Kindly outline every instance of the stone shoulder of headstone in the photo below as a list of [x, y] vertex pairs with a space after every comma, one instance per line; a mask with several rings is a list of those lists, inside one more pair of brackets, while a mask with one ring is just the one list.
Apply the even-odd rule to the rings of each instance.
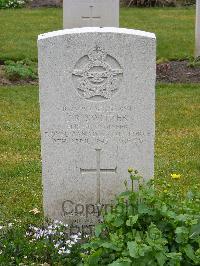
[[67, 223], [88, 226], [92, 226], [99, 221], [99, 209], [109, 206], [117, 194], [124, 190], [124, 181], [129, 179], [127, 169], [134, 166], [145, 179], [151, 178], [154, 173], [155, 108], [156, 49], [156, 39], [154, 34], [137, 30], [118, 28], [78, 28], [41, 34], [38, 38], [38, 54], [40, 97], [40, 117], [43, 185], [44, 191], [44, 207], [45, 215], [50, 218], [62, 220]]

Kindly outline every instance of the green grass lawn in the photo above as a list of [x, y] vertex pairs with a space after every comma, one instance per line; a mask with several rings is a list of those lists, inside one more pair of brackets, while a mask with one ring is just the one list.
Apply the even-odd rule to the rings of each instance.
[[[129, 8], [122, 8], [120, 18], [120, 26], [123, 27], [139, 29], [156, 33], [158, 46], [157, 53], [157, 58], [180, 59], [192, 57], [194, 52], [194, 32], [195, 12], [194, 8]], [[15, 60], [27, 58], [37, 61], [37, 50], [36, 43], [38, 34], [50, 31], [57, 30], [62, 28], [62, 9], [48, 8], [42, 9], [29, 9], [7, 10], [0, 10], [0, 23], [1, 27], [0, 38], [0, 60], [11, 59]]]
[[[0, 112], [2, 120], [1, 126], [0, 145], [1, 149], [0, 156], [0, 223], [11, 221], [16, 217], [24, 221], [33, 221], [34, 215], [28, 212], [34, 208], [42, 209], [41, 169], [40, 146], [39, 120], [38, 87], [34, 86], [0, 87], [0, 94], [1, 101]], [[191, 85], [158, 85], [157, 89], [156, 126], [155, 167], [155, 178], [165, 178], [168, 182], [172, 182], [170, 178], [171, 173], [180, 173], [182, 177], [179, 182], [183, 190], [186, 190], [193, 186], [199, 184], [200, 164], [200, 94], [199, 85]]]

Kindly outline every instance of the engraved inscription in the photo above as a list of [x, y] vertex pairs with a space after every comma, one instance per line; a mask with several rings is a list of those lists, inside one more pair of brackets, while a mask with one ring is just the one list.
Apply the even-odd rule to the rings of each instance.
[[101, 106], [95, 107], [89, 106], [85, 107], [73, 106], [64, 106], [62, 109], [65, 119], [64, 124], [55, 128], [48, 129], [45, 133], [54, 143], [58, 143], [62, 144], [66, 143], [77, 144], [85, 144], [93, 147], [94, 149], [97, 144], [101, 147], [108, 145], [114, 142], [118, 145], [133, 144], [136, 146], [139, 146], [143, 143], [145, 143], [151, 134], [151, 132], [142, 130], [141, 127], [133, 128], [134, 124], [134, 116], [131, 114], [135, 112], [134, 107], [129, 105], [110, 105], [105, 108], [103, 113]]
[[98, 46], [89, 51], [88, 55], [83, 56], [76, 64], [72, 74], [75, 87], [80, 95], [84, 98], [88, 100], [99, 101], [107, 100], [111, 98], [119, 89], [119, 88], [123, 74], [122, 68], [116, 59], [108, 54], [106, 52], [102, 47]]

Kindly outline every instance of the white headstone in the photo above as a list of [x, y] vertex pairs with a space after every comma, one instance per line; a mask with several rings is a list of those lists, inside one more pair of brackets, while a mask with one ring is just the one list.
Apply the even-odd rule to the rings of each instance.
[[156, 60], [156, 43], [154, 34], [140, 31], [112, 28], [81, 28], [47, 33], [39, 36], [38, 44], [39, 52], [40, 103], [41, 113], [42, 163], [44, 194], [44, 209], [47, 216], [54, 219], [60, 219], [66, 222], [87, 226], [91, 226], [98, 221], [98, 206], [108, 206], [116, 194], [124, 190], [124, 181], [129, 179], [127, 171], [128, 167], [135, 167], [147, 179], [153, 176], [154, 171], [154, 124]]
[[76, 28], [83, 27], [119, 27], [119, 0], [63, 0], [63, 25], [64, 29]]
[[196, 3], [196, 36], [195, 38], [196, 40], [195, 55], [196, 58], [200, 57], [200, 0], [197, 0]]

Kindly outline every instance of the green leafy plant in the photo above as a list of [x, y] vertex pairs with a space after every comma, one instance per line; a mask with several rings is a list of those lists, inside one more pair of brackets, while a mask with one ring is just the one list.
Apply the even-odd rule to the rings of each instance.
[[19, 8], [24, 6], [26, 2], [25, 0], [0, 0], [0, 9], [13, 8]]
[[[177, 195], [179, 190], [176, 190], [180, 178], [179, 174], [171, 174], [172, 182], [177, 182], [177, 186], [171, 189], [170, 184], [163, 183], [159, 181], [155, 188], [153, 179], [146, 184], [136, 170], [129, 169], [131, 188], [129, 191], [126, 183], [127, 190], [118, 196], [116, 204], [112, 210], [104, 215], [104, 222], [96, 226], [95, 237], [92, 238], [90, 242], [84, 245], [87, 252], [83, 254], [84, 265], [101, 265], [124, 266], [135, 265], [139, 266], [156, 265], [160, 266], [165, 265], [175, 266], [182, 265], [200, 265], [200, 232], [199, 195], [198, 191], [190, 192], [183, 196]], [[137, 190], [133, 189], [137, 186]]]
[[[29, 226], [21, 223], [0, 225], [0, 265], [39, 265], [43, 264], [56, 265], [71, 265], [94, 266], [98, 265], [123, 266], [155, 266], [159, 265], [174, 266], [180, 266], [200, 265], [200, 202], [199, 187], [195, 185], [192, 192], [182, 193], [180, 183], [182, 176], [177, 173], [172, 173], [170, 179], [150, 180], [147, 184], [137, 172], [130, 168], [129, 170], [130, 178], [125, 184], [126, 190], [116, 198], [116, 203], [108, 212], [103, 215], [103, 223], [96, 226], [95, 231], [95, 235], [89, 239], [80, 233], [72, 234], [69, 226], [57, 221], [40, 226]], [[35, 214], [39, 212], [37, 207], [30, 211]]]
[[14, 81], [22, 79], [23, 80], [32, 80], [37, 79], [37, 64], [29, 60], [23, 60], [15, 62], [10, 60], [5, 62], [5, 73], [8, 79]]
[[193, 60], [190, 60], [189, 64], [187, 65], [190, 67], [200, 67], [200, 57], [197, 58]]

